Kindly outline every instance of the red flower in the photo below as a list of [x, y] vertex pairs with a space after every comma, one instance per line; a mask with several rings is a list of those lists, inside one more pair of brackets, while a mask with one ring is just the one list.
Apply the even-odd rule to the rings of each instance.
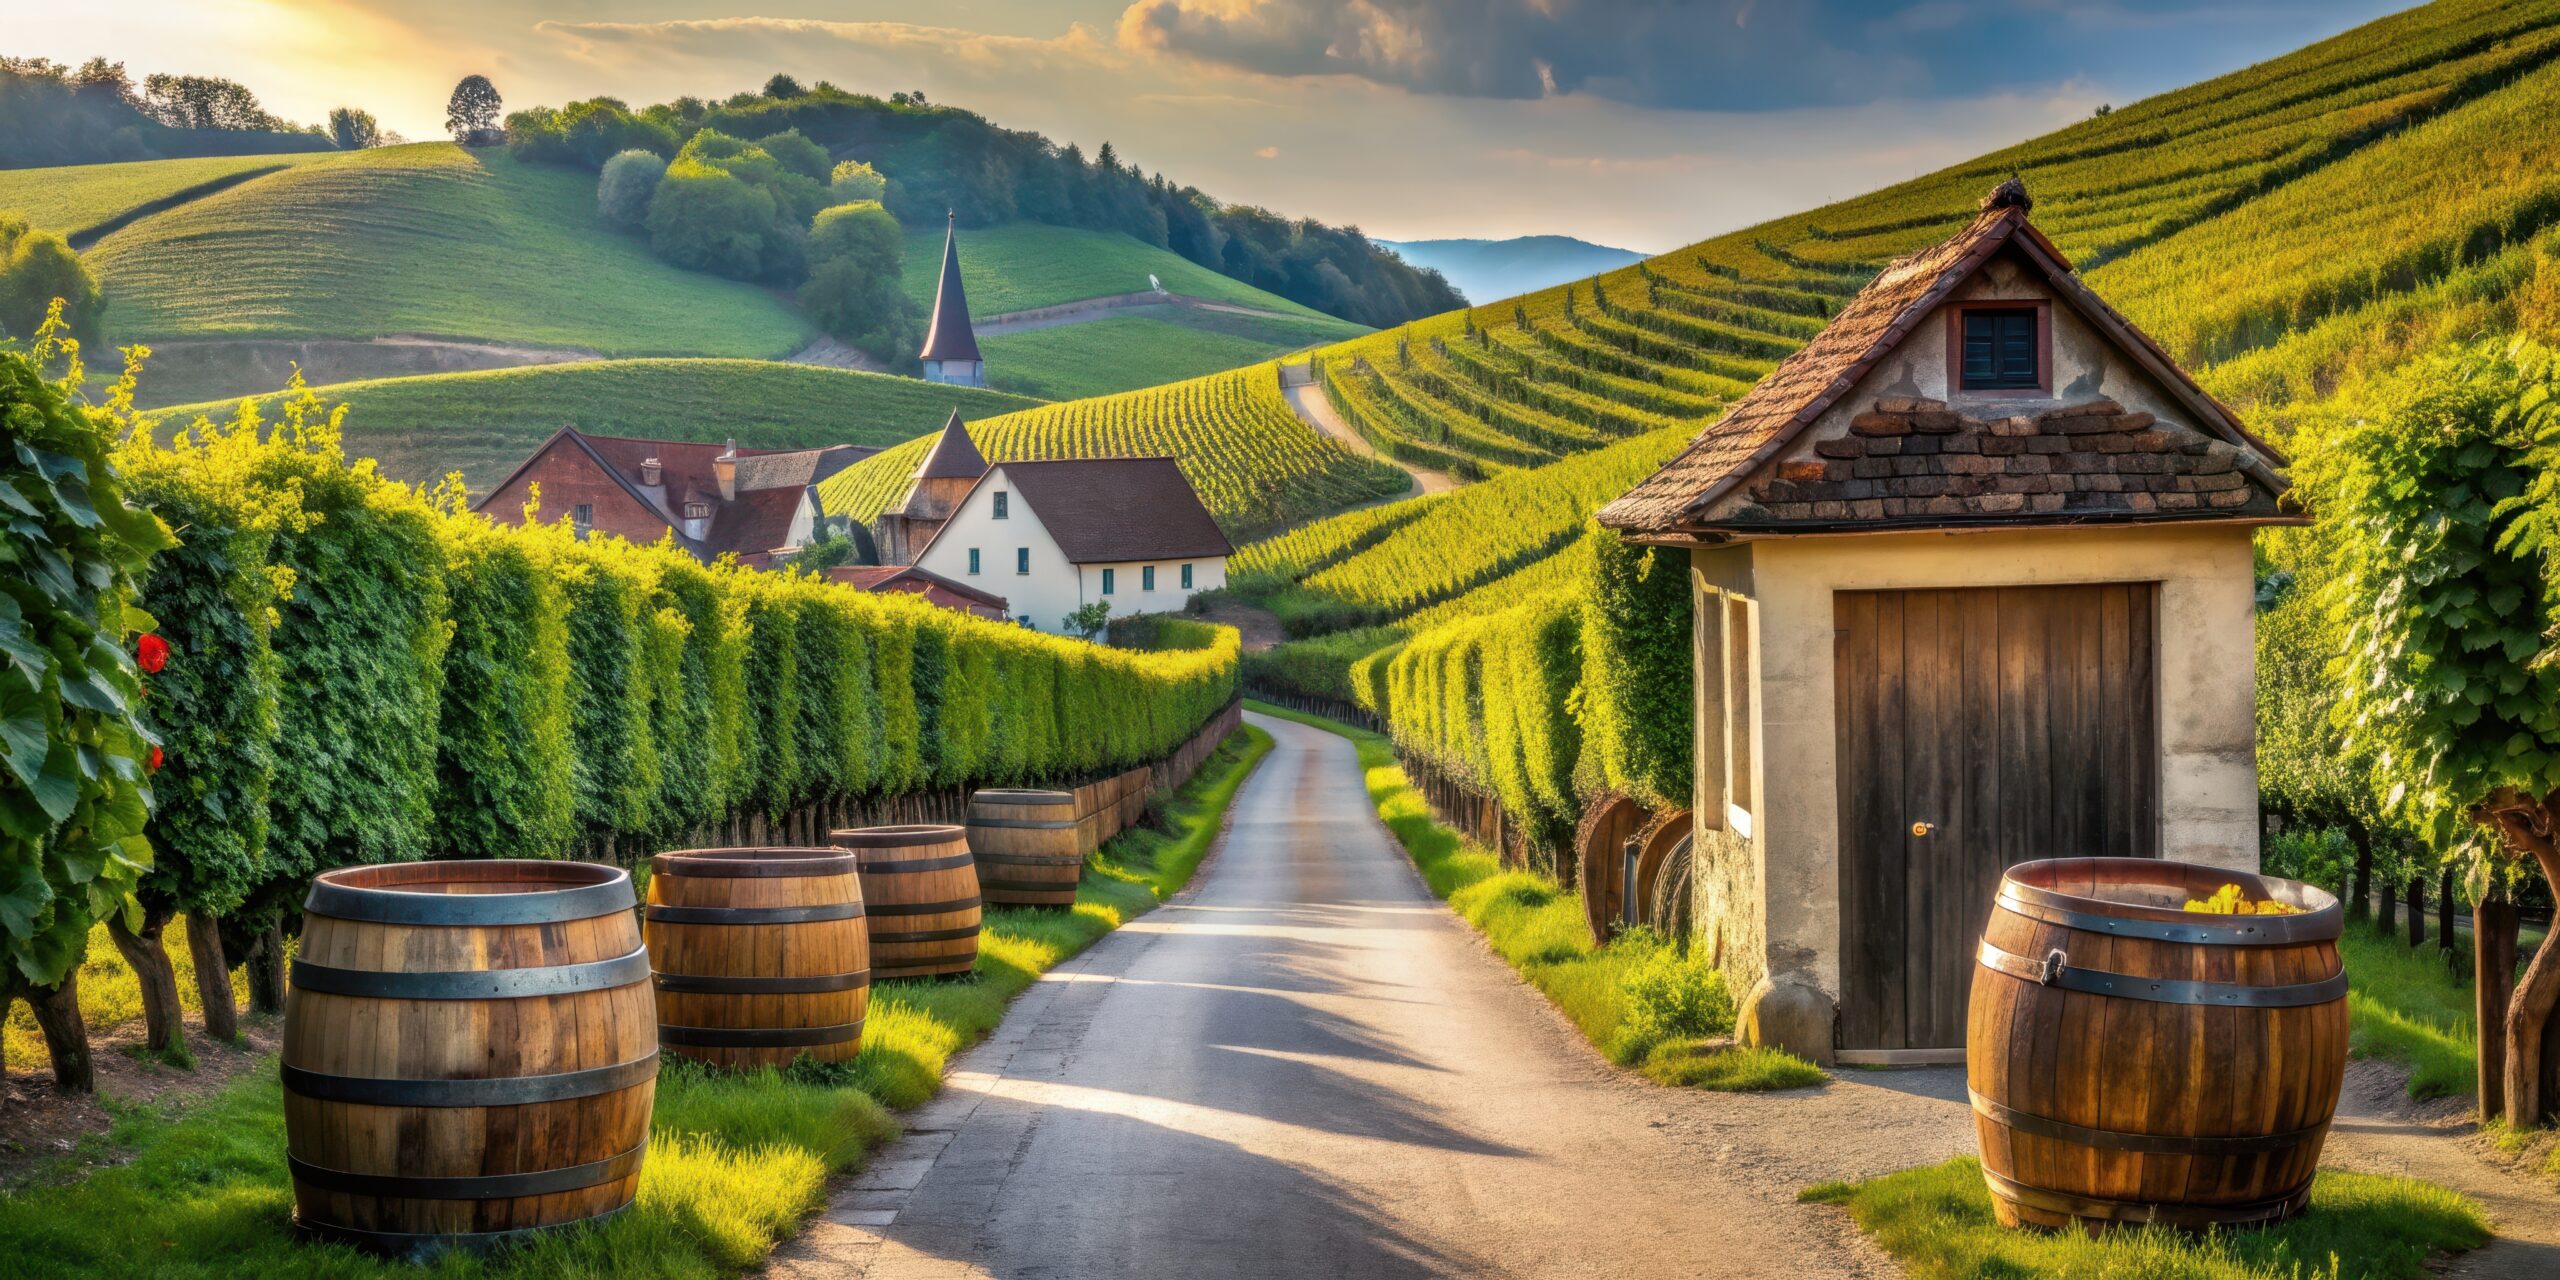
[[148, 769], [155, 772], [162, 766], [164, 755], [162, 747], [155, 745], [150, 748], [148, 759]]
[[165, 667], [169, 654], [169, 647], [166, 641], [155, 634], [146, 633], [140, 637], [137, 643], [137, 664], [144, 673], [156, 674]]

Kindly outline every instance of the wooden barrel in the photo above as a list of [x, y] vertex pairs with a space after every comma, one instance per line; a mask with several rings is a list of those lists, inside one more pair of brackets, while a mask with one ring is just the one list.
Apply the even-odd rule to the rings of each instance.
[[1638, 916], [1657, 928], [1663, 927], [1665, 892], [1661, 882], [1663, 870], [1669, 862], [1671, 853], [1681, 842], [1691, 838], [1694, 818], [1690, 810], [1683, 809], [1656, 816], [1638, 836], [1641, 851], [1636, 866], [1636, 880], [1632, 888]]
[[[2347, 984], [2336, 945], [2344, 917], [2333, 896], [2297, 882], [2158, 860], [2081, 858], [2026, 863], [2007, 871], [1980, 944], [1969, 1013], [1968, 1078], [1986, 1178], [2003, 1224], [2099, 1229], [2112, 1224], [2150, 1222], [2189, 1228], [2278, 1221], [2303, 1207], [2341, 1090], [2348, 1045]], [[2210, 915], [2181, 909], [2234, 883], [2253, 900], [2272, 899], [2302, 910], [2292, 915]]]
[[643, 925], [654, 974], [660, 1044], [685, 1056], [728, 1068], [788, 1064], [804, 1055], [819, 1061], [842, 1061], [856, 1056], [869, 1000], [870, 946], [856, 856], [846, 849], [830, 848], [715, 848], [660, 853], [653, 860]]
[[1582, 894], [1588, 926], [1595, 942], [1606, 944], [1623, 925], [1626, 896], [1624, 845], [1647, 825], [1647, 812], [1630, 797], [1608, 791], [1587, 808], [1576, 833], [1576, 886]]
[[982, 910], [975, 864], [961, 827], [935, 824], [842, 829], [831, 832], [831, 844], [855, 851], [870, 934], [870, 960], [875, 977], [887, 979], [970, 973], [976, 959]]
[[1151, 790], [1151, 768], [1142, 766], [1124, 774], [1124, 794], [1120, 828], [1125, 831], [1138, 825], [1143, 821], [1146, 803]]
[[307, 1235], [407, 1257], [490, 1245], [548, 1228], [595, 1221], [629, 1206], [639, 1179], [659, 1061], [648, 967], [627, 872], [576, 862], [478, 860], [349, 867], [320, 874], [311, 888], [287, 1006], [281, 1071], [296, 1227]]
[[1063, 791], [988, 789], [973, 793], [968, 814], [967, 844], [977, 863], [980, 891], [990, 905], [1071, 907], [1085, 858], [1074, 795]]
[[1078, 839], [1082, 851], [1088, 853], [1098, 848], [1109, 836], [1105, 830], [1107, 802], [1104, 797], [1105, 784], [1100, 781], [1092, 781], [1074, 788], [1070, 794], [1074, 797], [1075, 811], [1079, 822]]

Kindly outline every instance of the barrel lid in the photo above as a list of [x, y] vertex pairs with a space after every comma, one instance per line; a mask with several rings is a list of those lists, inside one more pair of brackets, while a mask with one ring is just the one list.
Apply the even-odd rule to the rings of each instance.
[[[2343, 909], [2334, 895], [2307, 883], [2272, 876], [2160, 859], [2126, 858], [2071, 858], [2034, 861], [2011, 867], [2003, 874], [1998, 905], [2050, 923], [2090, 932], [2210, 945], [2275, 945], [2337, 939], [2343, 932]], [[2300, 909], [2292, 915], [2236, 916], [2184, 911], [2184, 901], [2209, 897], [2223, 887], [2234, 883], [2250, 898], [2278, 901]]]
[[981, 789], [972, 794], [973, 803], [1032, 806], [1072, 804], [1075, 799], [1070, 792], [1028, 789]]
[[857, 873], [857, 860], [851, 849], [835, 847], [728, 847], [678, 850], [659, 853], [652, 858], [653, 874], [702, 878], [789, 878], [851, 875]]
[[832, 830], [829, 841], [839, 848], [858, 849], [907, 848], [965, 840], [965, 830], [956, 824], [910, 824]]
[[409, 925], [478, 926], [560, 923], [631, 910], [636, 905], [629, 875], [620, 868], [583, 862], [510, 859], [489, 859], [361, 865], [332, 869], [315, 877], [305, 903], [307, 914], [362, 922]]

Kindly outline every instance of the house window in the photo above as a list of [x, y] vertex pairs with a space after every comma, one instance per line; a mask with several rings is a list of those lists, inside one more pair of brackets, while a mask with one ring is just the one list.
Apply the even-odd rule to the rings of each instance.
[[1180, 565], [1179, 582], [1182, 590], [1190, 590], [1193, 585], [1193, 565], [1189, 563]]
[[979, 548], [968, 548], [967, 561], [967, 573], [974, 576], [979, 574], [981, 570], [981, 553]]
[[1006, 491], [994, 491], [992, 499], [992, 519], [1005, 519], [1009, 518], [1008, 495]]
[[1141, 573], [1142, 577], [1141, 584], [1142, 591], [1153, 591], [1155, 587], [1155, 567], [1151, 565], [1142, 566]]
[[688, 502], [684, 504], [683, 513], [685, 519], [708, 519], [712, 515], [710, 505], [706, 502]]
[[1961, 390], [2002, 390], [2035, 389], [2042, 386], [2038, 313], [2034, 307], [2014, 308], [1971, 308], [1963, 310], [1959, 384]]
[[592, 527], [593, 523], [593, 508], [591, 504], [576, 504], [572, 511], [572, 522], [575, 527], [582, 530]]
[[1030, 549], [1026, 547], [1017, 548], [1016, 571], [1018, 575], [1026, 575], [1031, 571], [1030, 558]]
[[1101, 593], [1105, 595], [1113, 594], [1115, 589], [1115, 569], [1105, 567], [1101, 571]]

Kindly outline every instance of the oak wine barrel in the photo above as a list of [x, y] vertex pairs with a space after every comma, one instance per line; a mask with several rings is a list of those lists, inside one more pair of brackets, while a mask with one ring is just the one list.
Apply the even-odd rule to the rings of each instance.
[[870, 934], [870, 960], [874, 976], [881, 979], [968, 974], [975, 965], [982, 914], [980, 889], [974, 861], [960, 826], [927, 823], [833, 830], [830, 844], [854, 851]]
[[785, 1066], [804, 1055], [819, 1061], [842, 1061], [856, 1056], [869, 1001], [870, 945], [857, 859], [848, 849], [828, 848], [711, 848], [660, 853], [653, 858], [643, 926], [653, 970], [660, 1044], [691, 1058], [722, 1067]]
[[296, 1228], [305, 1235], [412, 1258], [505, 1242], [541, 1230], [600, 1220], [630, 1205], [640, 1176], [659, 1058], [648, 970], [627, 872], [576, 862], [471, 860], [347, 867], [320, 874], [309, 892], [299, 954], [292, 966], [281, 1062]]
[[1637, 837], [1641, 841], [1632, 890], [1637, 916], [1653, 927], [1667, 931], [1666, 903], [1669, 898], [1663, 878], [1674, 850], [1691, 838], [1694, 821], [1693, 811], [1682, 809], [1655, 817]]
[[[1979, 946], [1969, 1013], [1967, 1071], [1985, 1176], [2003, 1224], [2096, 1230], [2118, 1223], [2153, 1223], [2188, 1228], [2275, 1222], [2303, 1208], [2341, 1091], [2348, 1046], [2347, 983], [2336, 944], [2344, 916], [2334, 896], [2299, 882], [2152, 859], [2077, 858], [2024, 863], [2006, 872]], [[2294, 906], [2298, 914], [2220, 915], [2182, 910], [2230, 884], [2248, 898]]]
[[973, 793], [968, 812], [967, 842], [977, 862], [981, 894], [989, 905], [1064, 907], [1073, 904], [1085, 854], [1072, 793], [1040, 790], [986, 789]]
[[1638, 834], [1647, 823], [1647, 812], [1630, 797], [1609, 791], [1587, 808], [1576, 832], [1576, 885], [1583, 897], [1587, 923], [1595, 942], [1605, 945], [1622, 926], [1626, 892], [1624, 854], [1625, 842]]

